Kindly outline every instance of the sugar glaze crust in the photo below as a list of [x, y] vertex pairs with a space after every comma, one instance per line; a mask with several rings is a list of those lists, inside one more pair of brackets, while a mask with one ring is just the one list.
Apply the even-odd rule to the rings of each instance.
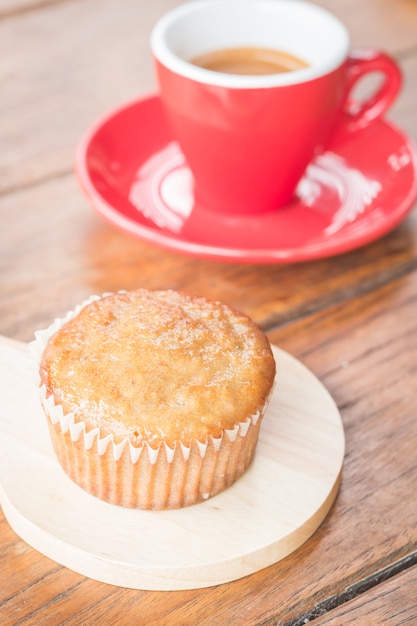
[[115, 444], [127, 438], [133, 446], [140, 446], [145, 442], [156, 448], [163, 442], [170, 446], [180, 441], [188, 447], [193, 440], [204, 442], [209, 437], [221, 437], [225, 429], [233, 429], [236, 424], [262, 410], [274, 380], [275, 364], [269, 342], [252, 320], [224, 304], [174, 291], [156, 291], [138, 290], [133, 292], [110, 294], [90, 303], [50, 338], [42, 356], [40, 369], [41, 383], [46, 386], [46, 396], [53, 396], [55, 403], [62, 406], [65, 413], [74, 413], [75, 419], [85, 421], [87, 431], [99, 427], [102, 437], [112, 433]]

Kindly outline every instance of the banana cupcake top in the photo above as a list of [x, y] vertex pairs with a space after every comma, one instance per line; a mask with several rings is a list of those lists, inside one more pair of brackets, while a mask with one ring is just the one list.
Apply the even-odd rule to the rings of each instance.
[[222, 303], [175, 291], [152, 291], [140, 290], [106, 295], [88, 304], [50, 338], [42, 355], [40, 367], [41, 384], [45, 385], [47, 397], [52, 395], [56, 404], [62, 405], [64, 413], [73, 413], [76, 421], [85, 420], [87, 431], [98, 427], [102, 436], [112, 434], [116, 443], [127, 437], [135, 447], [146, 442], [154, 448], [163, 442], [170, 446], [179, 441], [188, 447], [193, 439], [204, 443], [208, 436], [221, 437], [224, 431], [257, 414], [262, 408], [269, 395], [275, 377], [275, 364], [270, 345], [264, 334], [250, 318]]

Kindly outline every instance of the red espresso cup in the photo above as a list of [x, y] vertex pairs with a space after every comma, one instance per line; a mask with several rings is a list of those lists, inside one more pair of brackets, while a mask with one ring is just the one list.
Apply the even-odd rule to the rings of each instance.
[[[347, 29], [332, 14], [303, 0], [194, 0], [167, 13], [156, 24], [151, 35], [151, 44], [160, 90], [160, 97], [169, 123], [193, 174], [195, 203], [207, 209], [228, 214], [255, 214], [278, 209], [291, 203], [299, 181], [312, 158], [335, 143], [348, 140], [350, 133], [358, 132], [384, 114], [397, 95], [401, 85], [401, 73], [395, 60], [377, 50], [351, 51]], [[307, 66], [260, 75], [229, 73], [198, 66], [192, 61], [204, 53], [242, 49], [278, 50], [302, 60]], [[376, 92], [363, 101], [354, 98], [354, 87], [365, 74], [380, 73], [383, 80]]]

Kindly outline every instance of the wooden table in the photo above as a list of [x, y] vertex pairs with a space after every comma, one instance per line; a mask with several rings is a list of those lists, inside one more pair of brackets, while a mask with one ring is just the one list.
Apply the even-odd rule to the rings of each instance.
[[[239, 581], [200, 590], [169, 592], [146, 592], [115, 587], [90, 580], [49, 560], [19, 539], [0, 512], [0, 624], [58, 624], [265, 625], [338, 624], [382, 625], [417, 623], [417, 396], [417, 214], [414, 210], [394, 232], [365, 247], [334, 258], [293, 265], [249, 265], [200, 260], [152, 247], [111, 228], [90, 209], [75, 181], [72, 168], [75, 146], [86, 127], [115, 106], [156, 90], [147, 39], [153, 23], [165, 10], [180, 3], [176, 0], [157, 0], [147, 3], [134, 0], [3, 0], [0, 4], [0, 172], [1, 250], [0, 334], [28, 342], [35, 332], [90, 294], [135, 287], [184, 289], [226, 301], [251, 315], [267, 333], [270, 340], [305, 363], [327, 387], [340, 409], [345, 429], [347, 448], [341, 490], [331, 512], [315, 534], [297, 551], [280, 562]], [[417, 3], [413, 0], [319, 0], [345, 22], [351, 32], [353, 45], [384, 48], [398, 60], [406, 77], [402, 93], [388, 117], [413, 138], [417, 139]]]

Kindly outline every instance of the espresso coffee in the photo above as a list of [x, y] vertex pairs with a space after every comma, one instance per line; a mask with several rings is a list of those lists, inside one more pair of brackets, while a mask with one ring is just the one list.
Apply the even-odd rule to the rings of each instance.
[[264, 75], [281, 73], [293, 71], [308, 67], [308, 63], [303, 60], [283, 51], [268, 48], [248, 47], [239, 47], [235, 48], [220, 49], [208, 52], [193, 58], [190, 62], [197, 66], [213, 71], [230, 74], [251, 75]]

